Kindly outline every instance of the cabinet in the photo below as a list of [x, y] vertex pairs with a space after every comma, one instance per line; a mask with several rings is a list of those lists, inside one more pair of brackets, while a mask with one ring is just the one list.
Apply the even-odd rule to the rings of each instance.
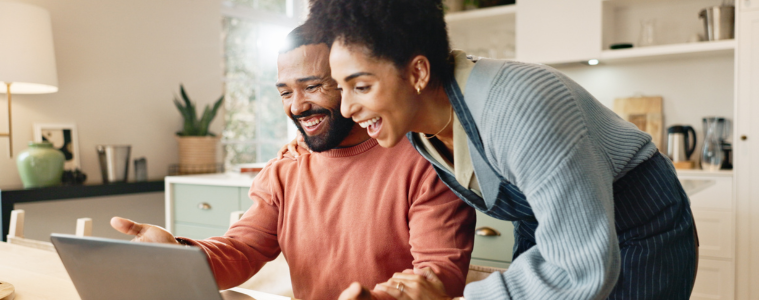
[[517, 14], [516, 26], [518, 30], [516, 37], [516, 59], [522, 61], [551, 64], [570, 61], [575, 62], [598, 58], [601, 48], [601, 14], [602, 2], [598, 0], [533, 0], [518, 2], [519, 8]]
[[[737, 98], [735, 107], [736, 127], [734, 139], [735, 159], [736, 192], [738, 221], [737, 255], [739, 262], [736, 273], [737, 280], [737, 299], [759, 299], [759, 264], [757, 257], [759, 250], [759, 183], [759, 108], [759, 10], [744, 10], [737, 15], [737, 35], [738, 45], [736, 51], [736, 94]], [[751, 4], [759, 1], [751, 0]]]
[[452, 49], [464, 50], [467, 54], [476, 56], [503, 59], [511, 59], [515, 58], [516, 16], [517, 5], [506, 5], [447, 14], [445, 18], [447, 24]]
[[[514, 227], [511, 222], [495, 219], [477, 211], [477, 219], [476, 232], [471, 264], [501, 268], [508, 268], [512, 260], [513, 247], [515, 242], [513, 233]], [[496, 235], [491, 234], [496, 233]]]
[[759, 0], [738, 0], [741, 9], [745, 11], [752, 10], [759, 10]]
[[196, 239], [203, 239], [215, 236], [223, 236], [229, 226], [231, 213], [235, 211], [246, 211], [252, 204], [248, 197], [249, 188], [252, 182], [252, 176], [233, 176], [225, 174], [214, 174], [212, 175], [174, 176], [166, 177], [165, 182], [166, 229], [173, 233], [174, 235]]
[[735, 251], [736, 239], [736, 225], [735, 203], [733, 195], [733, 176], [732, 172], [679, 171], [678, 176], [690, 198], [692, 210], [698, 231], [700, 247], [698, 272], [691, 299], [735, 299], [735, 281], [736, 259]]
[[185, 184], [174, 184], [174, 210], [175, 216], [173, 225], [174, 235], [196, 239], [203, 239], [214, 236], [223, 236], [229, 226], [231, 213], [235, 211], [246, 210], [250, 207], [252, 201], [244, 201], [247, 197], [248, 188], [236, 187], [203, 185]]

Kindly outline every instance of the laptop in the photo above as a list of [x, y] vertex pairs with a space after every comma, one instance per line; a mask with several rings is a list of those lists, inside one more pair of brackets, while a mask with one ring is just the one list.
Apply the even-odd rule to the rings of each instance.
[[206, 256], [200, 248], [154, 243], [141, 243], [94, 237], [80, 237], [62, 234], [52, 234], [51, 239], [78, 293], [82, 300], [121, 299], [138, 300], [157, 299], [192, 299], [223, 300], [218, 288]]

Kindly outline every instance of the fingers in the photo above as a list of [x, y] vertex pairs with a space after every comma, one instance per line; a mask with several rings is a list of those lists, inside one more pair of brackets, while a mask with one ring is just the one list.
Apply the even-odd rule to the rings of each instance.
[[419, 275], [423, 277], [432, 283], [442, 282], [434, 272], [433, 272], [431, 268], [427, 267], [424, 268], [420, 269], [416, 269], [416, 268], [413, 270], [414, 274]]
[[341, 293], [338, 299], [341, 300], [362, 300], [366, 299], [367, 300], [371, 299], [371, 295], [370, 295], [369, 291], [362, 287], [360, 283], [354, 281], [350, 286]]
[[283, 158], [285, 153], [289, 150], [288, 149], [287, 145], [283, 147], [277, 152], [277, 156], [276, 159], [279, 160]]
[[374, 291], [379, 291], [384, 292], [393, 297], [399, 300], [416, 299], [410, 295], [409, 291], [419, 291], [419, 286], [418, 282], [411, 281], [403, 279], [400, 280], [392, 278], [386, 282], [375, 285]]
[[111, 226], [118, 231], [125, 234], [134, 235], [139, 235], [143, 229], [143, 225], [135, 222], [131, 220], [118, 217], [113, 217], [110, 222]]
[[287, 148], [290, 154], [292, 154], [295, 158], [299, 157], [300, 153], [299, 155], [297, 148], [297, 143], [292, 143], [292, 142], [287, 145]]

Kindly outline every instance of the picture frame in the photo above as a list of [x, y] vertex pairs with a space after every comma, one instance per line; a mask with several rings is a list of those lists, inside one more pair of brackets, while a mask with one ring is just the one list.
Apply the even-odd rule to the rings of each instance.
[[76, 125], [72, 123], [55, 123], [51, 124], [47, 123], [36, 123], [33, 125], [34, 129], [34, 141], [37, 142], [47, 141], [52, 143], [54, 148], [62, 152], [66, 159], [64, 165], [64, 170], [70, 170], [81, 169], [79, 154], [78, 139]]

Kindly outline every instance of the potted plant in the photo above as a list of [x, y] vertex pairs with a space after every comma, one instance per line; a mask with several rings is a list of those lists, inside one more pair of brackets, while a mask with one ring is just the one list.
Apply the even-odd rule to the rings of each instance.
[[224, 99], [223, 94], [211, 107], [207, 104], [201, 117], [197, 118], [196, 108], [187, 95], [183, 87], [180, 83], [180, 92], [182, 101], [179, 101], [176, 96], [173, 101], [184, 119], [182, 130], [177, 132], [176, 137], [179, 144], [179, 174], [206, 173], [216, 171], [216, 149], [219, 138], [213, 133], [209, 131], [209, 127], [216, 115]]

